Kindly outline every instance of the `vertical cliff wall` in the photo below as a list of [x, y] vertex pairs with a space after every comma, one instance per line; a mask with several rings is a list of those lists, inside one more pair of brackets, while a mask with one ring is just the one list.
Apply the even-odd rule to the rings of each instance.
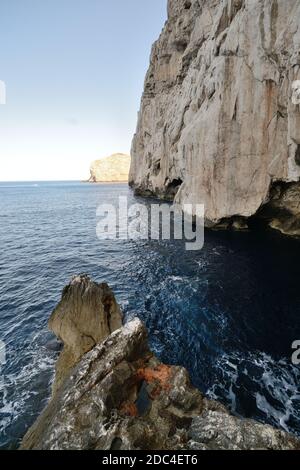
[[266, 204], [270, 204], [274, 226], [282, 231], [300, 233], [299, 215], [300, 173], [300, 106], [295, 99], [295, 82], [300, 79], [300, 0], [168, 0], [168, 19], [158, 40], [153, 46], [140, 109], [136, 133], [133, 140], [130, 183], [138, 192], [176, 200], [180, 203], [206, 203], [206, 225], [212, 225], [237, 217], [249, 217], [261, 210]]

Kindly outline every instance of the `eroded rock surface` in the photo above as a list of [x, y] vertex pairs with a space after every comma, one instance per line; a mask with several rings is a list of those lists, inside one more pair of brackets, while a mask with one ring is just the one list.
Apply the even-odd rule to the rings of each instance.
[[[284, 432], [247, 420], [232, 417], [220, 403], [206, 399], [191, 385], [187, 371], [183, 367], [168, 366], [158, 361], [148, 348], [146, 328], [140, 320], [135, 319], [110, 334], [120, 319], [119, 312], [112, 326], [108, 317], [103, 321], [103, 288], [107, 298], [107, 287], [100, 286], [83, 277], [76, 277], [65, 290], [62, 301], [52, 316], [50, 324], [72, 351], [76, 351], [77, 364], [72, 368], [64, 369], [64, 379], [60, 374], [55, 393], [43, 413], [29, 430], [22, 441], [21, 449], [80, 450], [86, 449], [122, 450], [141, 449], [147, 450], [168, 449], [289, 449], [300, 448], [299, 441]], [[84, 354], [86, 348], [91, 349], [91, 342], [86, 346], [86, 337], [94, 336], [101, 323], [102, 335], [106, 331], [108, 337], [94, 346], [90, 351]], [[78, 362], [79, 350], [83, 356]], [[94, 308], [95, 319], [90, 311]], [[77, 334], [80, 329], [83, 335]]]
[[271, 189], [269, 203], [260, 210], [259, 216], [266, 219], [271, 227], [285, 234], [300, 237], [300, 183], [275, 183]]
[[[232, 218], [247, 218], [257, 213], [270, 199], [270, 190], [276, 182], [290, 183], [294, 190], [289, 192], [288, 199], [299, 200], [300, 154], [300, 106], [295, 83], [300, 79], [300, 1], [295, 0], [168, 0], [168, 19], [159, 39], [153, 47], [140, 110], [136, 134], [133, 141], [130, 181], [137, 192], [175, 200], [182, 205], [186, 203], [204, 203], [206, 208], [206, 225], [211, 226]], [[272, 224], [289, 234], [288, 224], [281, 222]], [[282, 197], [280, 205], [285, 207], [286, 197]], [[289, 217], [289, 208], [284, 217]], [[296, 217], [300, 219], [299, 210]]]
[[97, 344], [109, 336], [112, 332], [121, 327], [122, 323], [122, 315], [113, 293], [106, 283], [98, 284], [90, 280], [89, 276], [83, 275], [79, 275], [74, 277], [68, 286], [63, 290], [62, 299], [52, 314], [49, 321], [49, 327], [63, 343], [63, 349], [57, 362], [55, 382], [53, 388], [54, 394], [59, 387], [71, 368], [80, 360], [85, 353], [89, 351]]
[[300, 448], [300, 443], [296, 440], [284, 433], [269, 426], [257, 423], [251, 420], [242, 420], [228, 414], [216, 411], [208, 410], [198, 417], [194, 419], [188, 433], [189, 439], [189, 448], [196, 450], [291, 450]]

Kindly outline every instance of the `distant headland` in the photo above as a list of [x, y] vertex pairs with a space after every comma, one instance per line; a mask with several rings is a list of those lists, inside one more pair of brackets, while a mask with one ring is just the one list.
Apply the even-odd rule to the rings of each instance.
[[92, 163], [90, 169], [90, 177], [88, 181], [92, 183], [98, 183], [121, 182], [128, 182], [129, 173], [131, 160], [131, 156], [121, 153], [117, 153], [102, 159], [97, 160]]

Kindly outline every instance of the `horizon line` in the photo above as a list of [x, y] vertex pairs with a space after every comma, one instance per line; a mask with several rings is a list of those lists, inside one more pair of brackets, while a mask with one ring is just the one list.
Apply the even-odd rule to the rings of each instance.
[[45, 183], [54, 182], [52, 183], [59, 182], [88, 182], [88, 179], [84, 180], [85, 179], [23, 179], [19, 179], [17, 180], [0, 180], [0, 184], [9, 183]]
[[129, 182], [127, 181], [111, 181], [103, 182], [105, 181], [93, 182], [89, 181], [89, 179], [51, 179], [47, 180], [43, 179], [39, 179], [35, 180], [0, 180], [0, 184], [5, 183], [45, 183], [54, 182], [52, 183], [61, 182], [70, 182], [83, 183], [100, 184], [105, 183], [103, 184], [112, 183], [126, 184]]

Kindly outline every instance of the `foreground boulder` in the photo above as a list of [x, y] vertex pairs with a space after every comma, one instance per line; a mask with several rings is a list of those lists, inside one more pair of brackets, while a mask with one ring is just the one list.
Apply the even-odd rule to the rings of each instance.
[[106, 283], [98, 284], [90, 280], [88, 276], [84, 275], [74, 277], [69, 285], [65, 287], [62, 295], [62, 299], [52, 314], [49, 321], [49, 327], [63, 343], [63, 349], [57, 362], [55, 382], [53, 388], [54, 394], [63, 381], [68, 372], [81, 358], [85, 353], [89, 351], [97, 344], [109, 336], [112, 332], [121, 327], [122, 323], [122, 317], [120, 309], [111, 290]]
[[[276, 195], [275, 206], [268, 220], [274, 228], [293, 235], [300, 235], [300, 209], [295, 204], [300, 198], [300, 93], [300, 36], [299, 32], [300, 14], [300, 0], [168, 0], [168, 19], [158, 40], [153, 47], [140, 110], [136, 134], [133, 141], [130, 182], [137, 192], [145, 195], [152, 194], [174, 200], [182, 205], [186, 203], [205, 204], [207, 226], [231, 227], [236, 218], [248, 218], [272, 201], [274, 184], [290, 185], [287, 195], [285, 185]], [[280, 206], [280, 217], [277, 216], [277, 206]]]
[[[190, 383], [188, 374], [185, 368], [165, 365], [158, 361], [148, 348], [146, 328], [140, 320], [134, 319], [98, 343], [78, 361], [74, 367], [65, 369], [63, 381], [61, 375], [55, 394], [42, 414], [26, 434], [22, 442], [21, 449], [80, 450], [100, 449], [107, 450], [125, 450], [142, 449], [146, 450], [209, 449], [300, 449], [299, 441], [286, 433], [249, 420], [242, 420], [230, 415], [221, 403], [205, 399]], [[84, 336], [88, 336], [97, 323], [91, 313], [87, 316], [86, 306], [91, 295], [95, 291], [97, 300], [102, 288], [85, 277], [76, 277], [64, 292], [63, 299], [49, 322], [65, 340], [69, 338], [67, 323], [62, 326], [64, 314], [73, 333], [72, 317], [77, 326], [87, 323]], [[75, 351], [78, 360], [77, 340], [81, 349], [86, 344], [78, 334], [72, 335], [72, 342], [68, 341], [68, 347]], [[95, 309], [94, 314], [103, 316], [101, 305], [98, 301], [93, 304]], [[109, 317], [105, 317], [108, 322], [104, 322], [109, 332]], [[121, 319], [117, 316], [117, 323]]]

